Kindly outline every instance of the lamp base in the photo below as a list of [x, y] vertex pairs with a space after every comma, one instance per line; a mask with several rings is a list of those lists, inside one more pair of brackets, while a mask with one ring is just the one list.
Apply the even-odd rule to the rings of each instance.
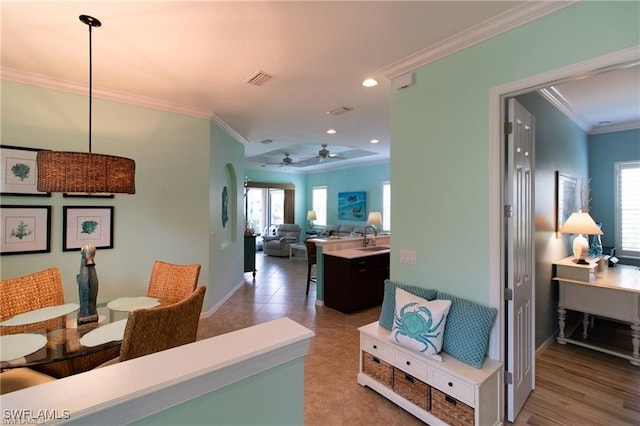
[[573, 262], [577, 264], [587, 265], [590, 263], [588, 262], [584, 259], [574, 259]]

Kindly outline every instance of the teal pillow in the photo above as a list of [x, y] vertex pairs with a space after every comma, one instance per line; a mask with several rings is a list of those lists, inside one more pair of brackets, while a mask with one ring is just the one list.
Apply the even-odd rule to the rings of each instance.
[[476, 368], [481, 368], [488, 350], [490, 333], [498, 311], [494, 308], [490, 308], [460, 297], [450, 295], [442, 292], [437, 292], [438, 299], [451, 300], [452, 304], [447, 317], [442, 350], [459, 360]]
[[414, 295], [427, 300], [434, 300], [437, 295], [437, 291], [432, 289], [428, 289], [416, 286], [394, 283], [388, 279], [384, 282], [384, 296], [379, 321], [379, 325], [387, 330], [391, 331], [393, 327], [396, 304], [396, 288], [400, 288]]

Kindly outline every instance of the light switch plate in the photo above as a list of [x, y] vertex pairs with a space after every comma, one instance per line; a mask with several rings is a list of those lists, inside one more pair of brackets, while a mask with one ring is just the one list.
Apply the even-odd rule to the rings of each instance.
[[416, 252], [411, 250], [400, 250], [400, 263], [406, 264], [410, 264], [415, 265], [416, 263]]

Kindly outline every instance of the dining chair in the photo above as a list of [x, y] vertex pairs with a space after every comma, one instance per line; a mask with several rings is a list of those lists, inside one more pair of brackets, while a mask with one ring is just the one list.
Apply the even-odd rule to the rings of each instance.
[[205, 295], [206, 287], [200, 286], [185, 299], [174, 304], [146, 309], [137, 309], [129, 313], [118, 359], [120, 362], [191, 343], [196, 341], [198, 325]]
[[[5, 279], [0, 282], [0, 322], [19, 314], [42, 308], [64, 304], [64, 298], [62, 282], [59, 269], [54, 267], [21, 277]], [[0, 327], [0, 334], [10, 334], [44, 328], [60, 328], [63, 318], [57, 318], [37, 323], [20, 326]]]
[[29, 368], [14, 368], [5, 370], [0, 373], [0, 394], [4, 394], [34, 386], [54, 381], [57, 379], [46, 374], [35, 371]]
[[311, 272], [312, 266], [316, 264], [317, 258], [316, 248], [316, 244], [308, 239], [304, 241], [307, 251], [307, 260], [308, 266], [307, 277], [306, 294], [309, 295], [309, 288], [311, 282], [317, 283], [317, 277], [311, 276]]
[[164, 304], [172, 304], [180, 301], [191, 295], [197, 286], [201, 265], [197, 264], [183, 265], [173, 264], [161, 261], [155, 261], [153, 267], [147, 290], [146, 296], [159, 299]]

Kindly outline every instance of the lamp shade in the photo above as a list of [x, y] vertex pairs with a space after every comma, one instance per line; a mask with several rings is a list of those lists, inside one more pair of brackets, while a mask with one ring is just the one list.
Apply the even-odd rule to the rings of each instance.
[[313, 210], [309, 210], [307, 214], [307, 220], [317, 220], [317, 216], [315, 211]]
[[584, 212], [574, 212], [560, 228], [558, 231], [562, 233], [572, 234], [603, 235], [602, 231], [588, 213]]
[[584, 212], [574, 212], [560, 228], [558, 232], [572, 234], [578, 234], [574, 239], [572, 249], [573, 247], [574, 261], [579, 264], [583, 264], [587, 263], [585, 259], [588, 253], [589, 248], [588, 241], [582, 234], [591, 235], [600, 235], [604, 234], [588, 213]]
[[367, 223], [373, 225], [382, 225], [381, 213], [379, 212], [370, 212], [368, 216], [368, 218]]
[[135, 161], [128, 158], [92, 153], [57, 151], [39, 151], [36, 158], [38, 171], [37, 190], [43, 192], [92, 193], [118, 193], [135, 194]]

